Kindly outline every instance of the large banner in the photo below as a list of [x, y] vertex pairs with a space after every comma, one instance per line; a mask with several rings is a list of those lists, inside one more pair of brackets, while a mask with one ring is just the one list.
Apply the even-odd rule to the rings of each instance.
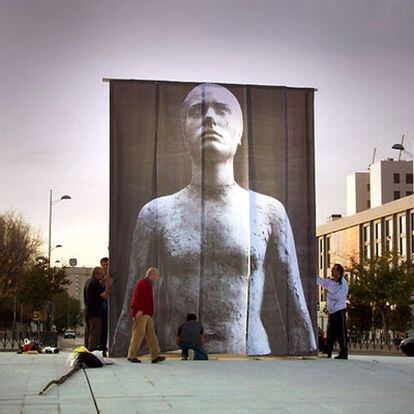
[[151, 266], [160, 268], [162, 279], [154, 288], [155, 308], [154, 320], [162, 351], [174, 350], [177, 330], [189, 312], [196, 314], [204, 327], [205, 346], [208, 352], [257, 355], [306, 355], [316, 352], [315, 332], [316, 304], [314, 150], [314, 89], [207, 83], [203, 84], [156, 81], [112, 80], [110, 84], [110, 137], [111, 141], [110, 204], [110, 257], [114, 286], [110, 304], [110, 335], [111, 355], [126, 356], [131, 333], [130, 300], [137, 282]]

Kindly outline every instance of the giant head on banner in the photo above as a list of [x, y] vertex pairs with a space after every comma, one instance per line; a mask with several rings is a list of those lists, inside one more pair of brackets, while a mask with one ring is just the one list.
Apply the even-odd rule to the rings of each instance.
[[[131, 323], [129, 313], [130, 300], [137, 280], [143, 276], [147, 267], [156, 266], [161, 270], [162, 282], [157, 292], [157, 330], [164, 349], [174, 349], [176, 329], [187, 313], [197, 313], [204, 326], [206, 347], [209, 352], [261, 355], [272, 353], [267, 332], [262, 321], [262, 306], [266, 276], [276, 278], [286, 285], [284, 303], [289, 303], [288, 309], [280, 312], [289, 312], [289, 324], [281, 323], [280, 334], [289, 336], [290, 347], [299, 352], [313, 352], [316, 346], [312, 323], [303, 292], [297, 259], [295, 244], [288, 216], [284, 207], [277, 199], [239, 186], [234, 177], [234, 158], [243, 136], [243, 113], [237, 97], [225, 87], [214, 84], [201, 84], [191, 90], [182, 103], [181, 112], [182, 140], [187, 150], [191, 167], [191, 179], [187, 186], [172, 194], [154, 198], [138, 212], [130, 253], [129, 271], [123, 307], [116, 325], [112, 347], [118, 353], [124, 354], [129, 341]], [[277, 309], [279, 301], [277, 291], [274, 296]]]

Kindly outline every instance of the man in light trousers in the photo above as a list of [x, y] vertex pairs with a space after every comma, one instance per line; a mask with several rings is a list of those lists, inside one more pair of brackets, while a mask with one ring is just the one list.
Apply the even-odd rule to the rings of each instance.
[[133, 363], [138, 363], [142, 362], [138, 358], [138, 353], [145, 336], [151, 355], [151, 359], [152, 363], [156, 363], [164, 361], [165, 357], [160, 355], [160, 350], [157, 337], [155, 331], [153, 319], [154, 307], [152, 286], [160, 279], [160, 273], [158, 269], [152, 267], [147, 270], [145, 277], [137, 282], [133, 297], [131, 301], [130, 313], [133, 320], [131, 339], [127, 359]]

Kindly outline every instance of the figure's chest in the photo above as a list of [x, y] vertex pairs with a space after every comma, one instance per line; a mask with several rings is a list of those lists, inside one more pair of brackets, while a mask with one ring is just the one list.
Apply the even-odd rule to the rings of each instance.
[[266, 221], [251, 212], [248, 205], [233, 205], [219, 206], [212, 204], [205, 204], [203, 208], [185, 209], [178, 209], [168, 221], [164, 223], [161, 235], [163, 246], [170, 256], [170, 260], [183, 263], [200, 265], [200, 255], [208, 266], [217, 263], [234, 263], [237, 268], [243, 266], [250, 260], [261, 261], [264, 257], [269, 237], [269, 227]]

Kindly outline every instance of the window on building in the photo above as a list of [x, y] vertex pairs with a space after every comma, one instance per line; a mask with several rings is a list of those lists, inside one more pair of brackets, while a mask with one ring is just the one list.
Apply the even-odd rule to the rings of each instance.
[[410, 215], [410, 223], [411, 241], [411, 250], [412, 260], [414, 263], [414, 212], [411, 212]]
[[319, 269], [321, 269], [321, 271], [324, 267], [324, 256], [323, 241], [323, 237], [321, 237], [320, 236], [318, 245], [319, 255]]
[[413, 191], [406, 191], [406, 196], [409, 196], [413, 194]]
[[406, 173], [406, 184], [413, 184], [413, 173]]
[[393, 176], [393, 182], [396, 184], [400, 183], [400, 174], [398, 173], [394, 173]]
[[371, 249], [370, 230], [370, 224], [365, 224], [367, 225], [363, 225], [362, 234], [363, 255], [364, 259], [368, 259], [371, 258]]
[[367, 190], [369, 193], [370, 189], [370, 185], [368, 182], [367, 186]]
[[398, 216], [398, 229], [397, 227], [398, 233], [398, 254], [401, 256], [406, 256], [407, 251], [406, 250], [406, 218], [405, 214], [403, 214]]
[[367, 200], [367, 208], [369, 209], [371, 206], [370, 200]]
[[400, 191], [394, 191], [394, 200], [400, 199], [401, 196]]
[[393, 249], [393, 219], [391, 218], [387, 218], [385, 221], [385, 249], [388, 253], [389, 252]]
[[374, 223], [375, 239], [375, 255], [377, 256], [381, 256], [382, 252], [382, 246], [381, 227], [381, 223], [382, 222], [378, 221]]
[[331, 241], [330, 236], [327, 236], [326, 239], [326, 265], [328, 269], [330, 268], [331, 264]]
[[320, 302], [325, 302], [326, 300], [326, 293], [324, 289], [322, 288], [320, 288]]

